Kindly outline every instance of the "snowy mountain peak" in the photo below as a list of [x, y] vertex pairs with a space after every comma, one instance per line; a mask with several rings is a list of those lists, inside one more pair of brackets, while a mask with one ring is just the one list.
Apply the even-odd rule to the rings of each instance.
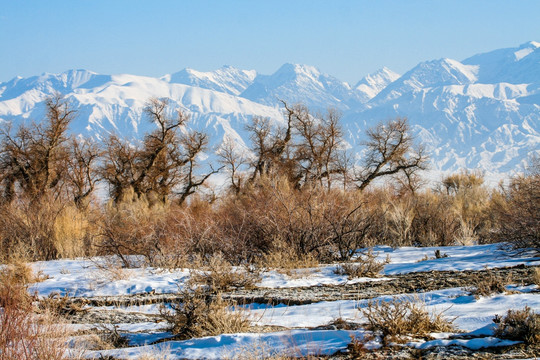
[[411, 70], [384, 88], [377, 96], [373, 98], [372, 103], [380, 103], [395, 99], [407, 93], [421, 91], [422, 89], [436, 87], [452, 85], [462, 85], [471, 84], [477, 81], [477, 75], [480, 68], [476, 65], [465, 65], [453, 59], [444, 58], [441, 59], [423, 62], [419, 64]]
[[306, 77], [313, 81], [317, 81], [321, 73], [316, 67], [307, 65], [295, 64], [290, 63], [286, 63], [279, 68], [272, 76], [276, 79], [281, 79], [284, 81]]
[[208, 72], [203, 72], [188, 68], [182, 70], [176, 73], [165, 75], [162, 79], [170, 83], [183, 84], [227, 93], [233, 95], [238, 95], [246, 89], [254, 80], [257, 74], [255, 70], [241, 70], [229, 65], [226, 65], [216, 70]]
[[358, 82], [354, 88], [365, 96], [366, 101], [374, 97], [383, 89], [391, 83], [398, 79], [401, 76], [386, 67], [382, 67], [384, 68], [377, 70], [377, 71], [366, 76]]
[[336, 107], [340, 108], [347, 107], [346, 102], [355, 96], [354, 95], [349, 85], [332, 76], [321, 73], [315, 66], [287, 63], [279, 68], [273, 75], [258, 75], [252, 84], [240, 95], [253, 101], [260, 102], [269, 105], [278, 105], [280, 99], [286, 100], [292, 103], [297, 102], [301, 102], [310, 107], [319, 109], [330, 107]]

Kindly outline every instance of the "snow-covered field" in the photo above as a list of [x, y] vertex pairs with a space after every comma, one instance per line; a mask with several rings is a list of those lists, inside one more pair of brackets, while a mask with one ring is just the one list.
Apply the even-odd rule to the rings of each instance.
[[[367, 305], [368, 300], [339, 300], [292, 306], [281, 305], [253, 304], [245, 306], [253, 325], [282, 327], [287, 330], [263, 333], [250, 333], [230, 334], [179, 341], [165, 341], [158, 344], [86, 353], [88, 357], [110, 356], [133, 359], [150, 354], [168, 354], [168, 359], [207, 359], [236, 358], [247, 352], [274, 353], [284, 353], [294, 356], [310, 354], [329, 355], [346, 348], [352, 337], [361, 338], [367, 334], [363, 329], [351, 331], [323, 327], [338, 318], [360, 324], [365, 322], [360, 309]], [[524, 254], [513, 254], [495, 244], [491, 245], [444, 247], [440, 248], [400, 248], [378, 247], [374, 250], [382, 260], [388, 255], [390, 259], [379, 278], [362, 278], [350, 280], [345, 276], [335, 274], [336, 264], [322, 266], [304, 272], [303, 277], [290, 276], [274, 271], [263, 273], [258, 286], [272, 289], [352, 284], [356, 282], [379, 281], [392, 281], [392, 275], [435, 270], [479, 270], [519, 265], [540, 266], [540, 258]], [[151, 293], [176, 293], [191, 276], [187, 268], [173, 271], [150, 268], [127, 269], [113, 277], [104, 267], [105, 259], [91, 259], [63, 260], [33, 263], [33, 268], [49, 278], [31, 286], [30, 290], [43, 297], [56, 292], [81, 297], [109, 296]], [[453, 288], [413, 294], [418, 301], [422, 301], [430, 312], [444, 312], [445, 316], [453, 320], [458, 330], [476, 335], [471, 339], [452, 339], [450, 334], [433, 334], [434, 340], [411, 340], [408, 346], [422, 348], [443, 345], [459, 345], [475, 349], [485, 347], [510, 345], [510, 341], [493, 338], [493, 318], [496, 314], [503, 315], [510, 309], [522, 309], [527, 306], [540, 313], [540, 293], [537, 285], [512, 284], [507, 287], [507, 293], [475, 298], [467, 288]], [[154, 323], [116, 324], [117, 330], [126, 333], [131, 345], [150, 344], [171, 335], [166, 332], [166, 323]], [[160, 312], [158, 305], [123, 307], [121, 311], [153, 314]], [[101, 324], [72, 325], [73, 329], [87, 329]], [[379, 296], [373, 300], [387, 300], [395, 296], [411, 296], [412, 294]], [[380, 345], [376, 338], [366, 343], [367, 347], [376, 348]], [[435, 249], [448, 256], [443, 258], [434, 258]], [[108, 311], [118, 307], [102, 307]]]

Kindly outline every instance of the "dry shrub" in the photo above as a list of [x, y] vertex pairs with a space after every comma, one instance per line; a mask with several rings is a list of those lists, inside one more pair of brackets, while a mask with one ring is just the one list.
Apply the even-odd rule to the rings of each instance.
[[390, 258], [388, 257], [383, 261], [378, 261], [377, 256], [371, 249], [365, 253], [360, 255], [354, 263], [347, 263], [341, 264], [336, 267], [335, 273], [341, 275], [347, 275], [349, 279], [361, 277], [377, 277], [387, 264], [390, 263]]
[[414, 212], [415, 216], [412, 223], [411, 232], [412, 245], [429, 246], [446, 246], [455, 244], [455, 235], [459, 230], [460, 222], [454, 211], [450, 210], [452, 203], [450, 196], [428, 190], [422, 193], [416, 194], [414, 201], [415, 210]]
[[51, 200], [43, 200], [43, 202], [37, 202], [21, 199], [7, 205], [0, 207], [0, 243], [1, 251], [7, 258], [16, 257], [23, 257], [29, 260], [49, 260], [57, 258], [59, 254], [56, 241], [54, 224], [61, 210], [61, 205]]
[[3, 255], [5, 261], [11, 258], [24, 258], [31, 261], [40, 260], [49, 260], [61, 257], [76, 257], [90, 255], [94, 221], [91, 221], [90, 209], [83, 211], [60, 200], [45, 196], [40, 201], [30, 200], [20, 197], [10, 204], [0, 205], [0, 251]]
[[370, 342], [376, 341], [376, 337], [371, 334], [363, 334], [361, 338], [356, 337], [351, 335], [351, 341], [347, 347], [348, 351], [350, 355], [353, 359], [377, 359], [379, 358], [374, 356], [373, 350], [369, 349], [366, 345]]
[[171, 303], [172, 311], [164, 307], [162, 308], [161, 315], [171, 326], [170, 331], [181, 339], [187, 339], [206, 336], [213, 336], [228, 333], [233, 333], [246, 332], [250, 326], [250, 321], [246, 312], [240, 309], [232, 310], [233, 303], [222, 299], [221, 295], [213, 296], [204, 289], [200, 288], [188, 289], [181, 292], [182, 303]]
[[496, 315], [493, 321], [497, 326], [495, 330], [494, 335], [499, 338], [508, 339], [518, 341], [522, 341], [528, 344], [536, 344], [540, 343], [540, 314], [536, 313], [530, 308], [527, 306], [521, 310], [508, 310], [507, 314], [503, 317]]
[[196, 256], [192, 264], [193, 269], [190, 272], [190, 282], [196, 284], [202, 284], [207, 286], [211, 291], [216, 292], [224, 291], [235, 288], [251, 288], [255, 287], [255, 283], [260, 280], [259, 273], [248, 267], [234, 268], [230, 262], [226, 260], [220, 251], [211, 256], [206, 260], [200, 256]]
[[533, 269], [532, 276], [532, 283], [535, 284], [540, 287], [540, 267], [536, 267]]
[[456, 243], [463, 245], [471, 245], [477, 242], [479, 238], [489, 226], [487, 213], [489, 206], [490, 194], [484, 186], [484, 177], [482, 173], [478, 171], [462, 171], [462, 172], [448, 176], [441, 182], [447, 195], [450, 196], [451, 204], [450, 210], [456, 215], [460, 225], [456, 234]]
[[474, 286], [469, 288], [470, 293], [478, 298], [478, 297], [483, 296], [489, 296], [495, 294], [504, 293], [506, 290], [506, 285], [511, 284], [511, 277], [510, 275], [505, 279], [497, 275], [493, 270], [487, 269], [484, 273], [480, 275], [476, 275], [473, 279]]
[[411, 196], [403, 196], [399, 198], [387, 199], [387, 209], [385, 215], [386, 225], [389, 241], [388, 245], [395, 247], [403, 246], [412, 244], [412, 230], [413, 222], [415, 217], [414, 200]]
[[315, 186], [306, 185], [301, 190], [295, 189], [284, 177], [271, 179], [263, 177], [235, 197], [231, 196], [224, 200], [219, 206], [221, 228], [227, 243], [238, 244], [230, 247], [249, 260], [286, 249], [290, 257], [293, 253], [299, 260], [311, 255], [319, 261], [345, 260], [354, 254], [357, 248], [365, 246], [369, 236], [370, 221], [374, 216], [372, 208], [365, 205], [367, 201], [359, 191], [348, 192], [336, 189], [321, 189]]
[[93, 255], [93, 239], [97, 233], [96, 219], [97, 215], [94, 209], [88, 206], [85, 210], [80, 209], [73, 205], [70, 205], [63, 208], [56, 219], [54, 225], [55, 235], [56, 241], [55, 241], [59, 257], [66, 258], [73, 258]]
[[84, 309], [84, 305], [71, 301], [67, 292], [63, 297], [57, 292], [53, 292], [47, 297], [40, 299], [37, 306], [37, 310], [42, 313], [50, 314], [57, 318], [71, 316], [77, 313], [87, 311]]
[[495, 240], [510, 242], [515, 248], [524, 249], [531, 248], [540, 251], [540, 205], [540, 173], [534, 173], [528, 176], [513, 178], [510, 184], [502, 193], [504, 200], [497, 203], [495, 210], [498, 219], [495, 235]]
[[20, 282], [18, 278], [6, 273], [4, 269], [0, 272], [0, 359], [5, 360], [24, 360], [45, 359], [49, 360], [66, 359], [65, 330], [62, 326], [53, 324], [57, 320], [49, 315], [36, 316], [32, 308], [32, 298], [28, 293], [26, 285]]
[[0, 274], [0, 279], [2, 282], [26, 285], [31, 283], [38, 282], [43, 280], [43, 276], [39, 273], [36, 275], [30, 266], [25, 262], [20, 259], [13, 259], [13, 262], [7, 265], [1, 269]]
[[288, 249], [285, 243], [277, 241], [274, 245], [274, 249], [268, 253], [264, 254], [257, 262], [256, 267], [262, 269], [272, 269], [292, 277], [300, 277], [311, 273], [317, 270], [319, 263], [313, 255], [307, 254], [302, 256], [295, 253]]
[[389, 301], [369, 301], [366, 307], [359, 309], [367, 320], [369, 329], [373, 331], [380, 331], [382, 335], [384, 343], [387, 344], [391, 341], [396, 340], [403, 336], [409, 335], [426, 336], [430, 333], [435, 332], [446, 332], [454, 330], [453, 321], [449, 321], [443, 316], [443, 312], [429, 314], [424, 303], [417, 298], [409, 297], [404, 297], [400, 298], [395, 298]]
[[133, 194], [129, 192], [121, 202], [108, 204], [101, 222], [100, 239], [97, 245], [100, 255], [116, 255], [121, 261], [123, 266], [128, 268], [134, 265], [130, 262], [129, 255], [142, 255], [151, 262], [159, 249], [160, 235], [160, 229], [166, 213], [166, 206], [162, 205], [157, 205], [150, 207], [148, 202], [144, 197], [138, 198], [134, 198]]

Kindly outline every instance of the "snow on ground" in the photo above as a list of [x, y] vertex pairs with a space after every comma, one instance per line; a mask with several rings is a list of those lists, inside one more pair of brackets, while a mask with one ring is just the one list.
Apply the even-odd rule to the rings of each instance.
[[[34, 271], [39, 271], [50, 278], [31, 287], [32, 292], [36, 291], [38, 295], [45, 296], [55, 292], [72, 296], [100, 296], [125, 295], [150, 292], [163, 293], [176, 293], [189, 277], [189, 270], [183, 269], [173, 271], [156, 269], [149, 267], [144, 268], [107, 270], [107, 260], [103, 258], [62, 260], [33, 263]], [[488, 245], [440, 247], [428, 247], [422, 248], [406, 247], [394, 249], [384, 246], [375, 247], [374, 251], [382, 262], [389, 255], [391, 261], [383, 270], [384, 275], [437, 270], [478, 270], [523, 264], [532, 265], [540, 265], [540, 257], [532, 258], [525, 255], [518, 256], [501, 248], [501, 244], [490, 244]], [[290, 276], [274, 271], [265, 272], [257, 286], [272, 288], [299, 287], [307, 287], [325, 285], [338, 285], [369, 281], [389, 280], [387, 278], [360, 278], [349, 280], [346, 276], [335, 274], [336, 264], [309, 269], [302, 269], [303, 276]], [[437, 249], [449, 257], [435, 259], [434, 254]]]
[[[486, 245], [464, 246], [432, 247], [403, 247], [395, 249], [385, 246], [381, 246], [375, 247], [373, 251], [377, 254], [380, 260], [384, 260], [388, 254], [392, 263], [385, 266], [383, 273], [387, 275], [431, 271], [452, 271], [475, 270], [482, 270], [486, 268], [497, 268], [515, 266], [521, 264], [536, 265], [540, 265], [540, 257], [531, 258], [528, 254], [519, 255], [512, 251], [505, 249], [503, 244], [490, 244]], [[436, 259], [434, 255], [436, 250], [440, 251], [442, 256], [446, 253], [447, 257]], [[421, 261], [427, 256], [429, 260]]]
[[62, 295], [67, 294], [80, 297], [126, 295], [151, 292], [162, 293], [176, 293], [180, 287], [189, 277], [189, 271], [184, 269], [172, 271], [156, 269], [150, 267], [129, 269], [119, 269], [114, 265], [110, 265], [107, 259], [101, 258], [91, 259], [59, 260], [44, 262], [37, 262], [32, 264], [34, 271], [41, 273], [49, 278], [30, 287], [30, 292], [36, 292], [41, 296], [47, 296], [52, 293], [58, 292]]
[[[329, 330], [317, 330], [308, 332], [304, 330], [293, 330], [287, 331], [261, 334], [251, 333], [230, 334], [180, 341], [171, 341], [154, 345], [123, 349], [89, 352], [86, 357], [112, 356], [124, 359], [137, 359], [143, 355], [164, 353], [169, 355], [171, 359], [233, 359], [250, 355], [268, 355], [277, 354], [295, 356], [305, 356], [310, 354], [325, 355], [330, 355], [340, 350], [345, 349], [350, 342], [352, 337], [362, 338], [364, 331]], [[375, 348], [378, 344], [371, 344]]]
[[[308, 330], [311, 328], [328, 324], [338, 318], [356, 322], [364, 322], [360, 309], [367, 305], [368, 299], [359, 301], [345, 301], [323, 302], [306, 305], [290, 306], [268, 306], [253, 304], [250, 311], [253, 323], [257, 325], [273, 325], [297, 328], [287, 331], [259, 334], [231, 334], [180, 341], [170, 341], [155, 345], [94, 352], [87, 354], [91, 356], [113, 356], [125, 359], [135, 359], [144, 354], [166, 352], [173, 359], [210, 359], [235, 358], [242, 354], [262, 351], [266, 354], [276, 353], [297, 356], [312, 354], [320, 355], [329, 354], [345, 349], [353, 336], [361, 339], [365, 331], [323, 330]], [[540, 296], [529, 293], [503, 294], [476, 299], [463, 289], [447, 289], [414, 295], [419, 301], [423, 301], [430, 312], [442, 312], [450, 319], [455, 318], [454, 323], [459, 330], [469, 330], [471, 335], [484, 336], [476, 339], [449, 339], [449, 334], [434, 334], [437, 340], [412, 342], [407, 345], [419, 348], [428, 348], [436, 346], [459, 345], [474, 349], [498, 346], [506, 346], [517, 343], [493, 337], [493, 318], [495, 314], [505, 314], [508, 309], [521, 309], [526, 305], [536, 311], [540, 311]], [[130, 334], [130, 343], [142, 344], [165, 338], [164, 332], [152, 334]], [[387, 301], [394, 296], [382, 296], [372, 301]], [[374, 340], [367, 344], [372, 349], [381, 345]]]
[[[167, 337], [166, 324], [160, 323], [116, 324], [117, 330], [127, 335], [131, 345], [144, 345], [124, 349], [90, 352], [86, 356], [112, 356], [131, 359], [154, 353], [168, 353], [171, 359], [200, 359], [235, 358], [244, 353], [262, 352], [268, 354], [274, 352], [291, 355], [330, 354], [346, 348], [352, 336], [362, 337], [365, 331], [324, 330], [315, 328], [326, 325], [339, 318], [358, 323], [364, 322], [360, 309], [367, 306], [368, 300], [345, 300], [293, 306], [253, 304], [246, 306], [254, 325], [270, 325], [287, 327], [292, 330], [268, 333], [231, 334], [180, 341], [170, 341], [152, 345], [145, 345]], [[74, 296], [111, 296], [150, 292], [163, 293], [176, 293], [189, 278], [189, 270], [183, 269], [172, 271], [144, 267], [132, 269], [105, 269], [110, 259], [103, 258], [66, 260], [33, 263], [33, 268], [49, 278], [33, 285], [30, 290], [44, 296], [57, 292]], [[395, 295], [400, 296], [415, 296], [416, 300], [424, 302], [428, 312], [443, 312], [461, 330], [484, 337], [473, 339], [451, 339], [448, 334], [435, 334], [435, 340], [424, 342], [412, 342], [408, 345], [420, 348], [444, 345], [460, 345], [475, 349], [491, 346], [507, 346], [509, 342], [494, 338], [492, 318], [497, 314], [503, 315], [510, 309], [522, 309], [526, 306], [540, 312], [540, 299], [537, 286], [515, 284], [507, 286], [509, 293], [477, 298], [471, 296], [467, 290], [461, 288], [447, 289], [411, 295]], [[405, 273], [436, 270], [478, 270], [523, 264], [540, 266], [540, 259], [513, 254], [496, 244], [488, 245], [418, 248], [407, 247], [395, 249], [381, 246], [373, 249], [380, 259], [391, 258], [382, 273], [387, 276]], [[273, 288], [284, 288], [342, 284], [365, 281], [392, 281], [389, 277], [349, 279], [342, 275], [335, 274], [336, 264], [298, 270], [302, 275], [289, 276], [275, 271], [268, 271], [263, 274], [259, 286]], [[159, 310], [158, 304], [124, 307], [123, 311], [156, 314]], [[69, 325], [80, 330], [103, 327], [99, 324]], [[448, 257], [435, 259], [436, 249]], [[390, 300], [393, 296], [380, 296], [374, 300]], [[380, 346], [375, 340], [367, 345], [373, 347]], [[101, 307], [97, 309], [108, 310], [115, 307]]]
[[[489, 297], [481, 297], [477, 299], [466, 290], [455, 288], [435, 291], [412, 295], [398, 295], [408, 297], [413, 296], [413, 298], [424, 302], [428, 311], [433, 312], [443, 312], [448, 319], [455, 319], [454, 323], [459, 330], [472, 331], [484, 327], [492, 323], [492, 319], [496, 314], [504, 315], [508, 309], [522, 309], [527, 305], [536, 311], [540, 311], [540, 295], [528, 293], [508, 294], [502, 294]], [[252, 307], [251, 313], [255, 323], [259, 325], [270, 325], [292, 327], [315, 327], [325, 325], [338, 318], [359, 323], [366, 322], [359, 310], [367, 305], [369, 300], [354, 301], [350, 300], [329, 302], [322, 302], [305, 305], [285, 306], [286, 305]], [[395, 296], [382, 296], [371, 300], [375, 301], [388, 301]]]

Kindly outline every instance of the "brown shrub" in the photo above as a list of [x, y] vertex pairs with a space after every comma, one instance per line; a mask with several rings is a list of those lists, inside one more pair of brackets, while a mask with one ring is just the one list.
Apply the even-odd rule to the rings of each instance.
[[540, 314], [536, 313], [530, 308], [527, 306], [522, 310], [508, 310], [507, 314], [503, 317], [498, 315], [497, 314], [493, 320], [495, 324], [497, 324], [494, 335], [499, 338], [508, 339], [518, 341], [522, 341], [528, 344], [536, 344], [540, 343]]
[[532, 283], [540, 287], [540, 267], [536, 267], [533, 269], [532, 278]]
[[163, 220], [166, 208], [163, 206], [157, 206], [150, 207], [145, 198], [133, 199], [133, 195], [126, 195], [126, 200], [115, 204], [111, 203], [108, 204], [101, 220], [99, 240], [97, 246], [99, 255], [115, 255], [121, 260], [124, 267], [133, 267], [128, 255], [142, 255], [151, 262], [159, 246], [160, 239], [158, 229], [160, 224]]
[[316, 258], [312, 255], [308, 254], [301, 256], [292, 251], [284, 242], [276, 241], [272, 250], [265, 254], [255, 261], [255, 267], [261, 270], [274, 270], [292, 277], [300, 277], [312, 272], [315, 271], [319, 264]]
[[361, 193], [356, 191], [348, 192], [336, 189], [324, 189], [306, 185], [300, 190], [293, 188], [285, 178], [268, 179], [263, 177], [236, 197], [230, 197], [219, 204], [220, 224], [226, 243], [237, 244], [229, 247], [249, 260], [279, 251], [283, 248], [300, 259], [311, 255], [319, 261], [331, 261], [337, 258], [346, 260], [354, 254], [357, 248], [365, 246], [370, 237], [369, 231], [374, 212], [366, 205], [367, 201]]
[[473, 279], [474, 286], [469, 288], [469, 292], [476, 297], [485, 296], [489, 296], [493, 294], [504, 293], [506, 290], [506, 285], [511, 284], [511, 279], [510, 275], [505, 279], [504, 279], [491, 270], [487, 269], [482, 275], [476, 275]]
[[438, 313], [429, 314], [424, 304], [418, 299], [410, 297], [403, 298], [395, 298], [389, 301], [369, 301], [366, 307], [359, 309], [367, 320], [369, 329], [373, 331], [380, 331], [386, 344], [390, 341], [405, 335], [414, 335], [425, 336], [432, 332], [443, 332], [452, 331], [454, 328], [451, 321], [445, 319], [442, 312]]
[[32, 304], [32, 299], [29, 295], [26, 287], [19, 278], [2, 270], [0, 274], [0, 356], [1, 360], [23, 360], [46, 359], [51, 360], [66, 359], [65, 330], [60, 326], [54, 324], [55, 319], [49, 316], [37, 316], [33, 313]]
[[171, 326], [170, 331], [181, 339], [188, 339], [196, 337], [211, 336], [230, 333], [246, 332], [250, 326], [250, 322], [246, 313], [239, 309], [231, 310], [233, 303], [223, 300], [219, 294], [215, 297], [205, 290], [201, 288], [188, 289], [180, 293], [182, 299], [181, 303], [171, 303], [172, 311], [162, 307], [161, 315]]
[[390, 259], [388, 257], [383, 261], [377, 261], [377, 255], [371, 250], [361, 255], [354, 263], [347, 263], [341, 264], [337, 266], [335, 272], [340, 275], [347, 275], [349, 279], [361, 277], [374, 277], [378, 276], [383, 269], [386, 264], [390, 263]]
[[498, 202], [495, 209], [498, 221], [494, 236], [498, 241], [504, 241], [509, 242], [516, 248], [533, 248], [540, 252], [540, 208], [538, 205], [540, 202], [540, 174], [535, 173], [528, 176], [514, 178], [506, 189], [503, 190], [504, 201]]
[[248, 267], [240, 268], [235, 269], [231, 263], [225, 259], [222, 253], [218, 252], [213, 255], [206, 260], [197, 255], [191, 265], [193, 268], [190, 272], [190, 283], [206, 285], [212, 292], [217, 292], [229, 290], [233, 288], [253, 288], [256, 282], [260, 280], [259, 274]]
[[42, 201], [38, 202], [25, 199], [21, 197], [11, 203], [0, 206], [0, 252], [3, 256], [3, 261], [9, 261], [13, 258], [22, 258], [30, 261], [39, 260], [49, 260], [61, 257], [74, 257], [90, 255], [92, 238], [94, 231], [94, 222], [91, 215], [92, 209], [80, 210], [73, 206], [47, 196], [43, 196]]

